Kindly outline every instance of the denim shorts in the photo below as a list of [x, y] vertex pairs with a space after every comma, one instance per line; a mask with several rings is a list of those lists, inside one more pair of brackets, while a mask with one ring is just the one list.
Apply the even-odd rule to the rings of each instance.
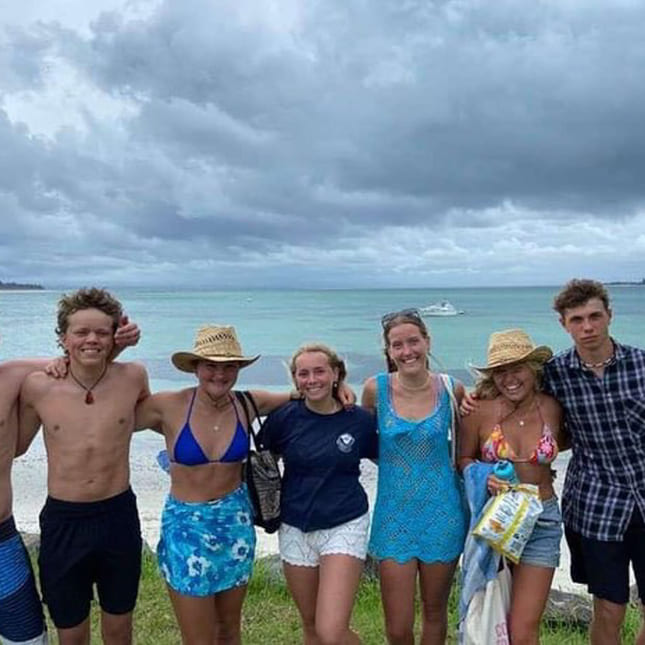
[[538, 518], [532, 533], [521, 555], [520, 563], [539, 567], [558, 568], [560, 559], [560, 545], [563, 532], [562, 517], [557, 498], [555, 496], [542, 501], [543, 510]]
[[300, 566], [315, 567], [319, 566], [321, 556], [336, 554], [350, 555], [362, 560], [366, 559], [369, 523], [369, 512], [333, 528], [316, 530], [306, 533], [295, 527], [282, 522], [279, 532], [279, 547], [281, 559], [288, 564]]

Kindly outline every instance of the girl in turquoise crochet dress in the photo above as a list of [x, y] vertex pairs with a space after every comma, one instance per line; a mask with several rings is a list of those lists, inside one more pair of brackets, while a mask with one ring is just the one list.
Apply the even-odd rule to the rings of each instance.
[[[379, 439], [379, 465], [378, 484], [369, 549], [371, 555], [379, 560], [381, 590], [388, 642], [392, 645], [414, 645], [414, 601], [417, 577], [420, 585], [422, 605], [422, 643], [426, 645], [444, 643], [447, 630], [447, 601], [458, 558], [462, 551], [466, 533], [466, 510], [455, 469], [450, 457], [449, 432], [451, 421], [450, 395], [443, 385], [441, 377], [429, 370], [430, 338], [425, 324], [416, 310], [410, 309], [385, 315], [382, 319], [385, 349], [388, 371], [366, 380], [361, 405], [377, 412]], [[463, 384], [450, 380], [457, 402], [464, 396]]]

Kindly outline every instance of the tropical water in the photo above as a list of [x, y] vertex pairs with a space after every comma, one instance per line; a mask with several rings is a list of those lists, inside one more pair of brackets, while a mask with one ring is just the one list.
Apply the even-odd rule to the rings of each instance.
[[[418, 290], [358, 290], [292, 291], [283, 290], [225, 291], [160, 291], [125, 289], [114, 292], [131, 318], [139, 324], [143, 334], [139, 345], [126, 351], [121, 359], [142, 361], [148, 368], [153, 390], [179, 387], [189, 382], [191, 377], [174, 369], [168, 359], [174, 351], [191, 349], [196, 329], [204, 323], [223, 323], [235, 325], [245, 353], [263, 355], [261, 360], [240, 373], [243, 386], [276, 388], [289, 385], [284, 363], [299, 344], [315, 340], [330, 344], [348, 360], [350, 382], [359, 387], [364, 378], [383, 368], [380, 318], [383, 313], [448, 300], [465, 313], [459, 316], [426, 318], [431, 330], [433, 355], [437, 360], [435, 366], [469, 382], [468, 364], [484, 362], [488, 335], [493, 331], [514, 327], [523, 327], [538, 344], [548, 344], [556, 351], [569, 346], [569, 338], [559, 324], [551, 306], [556, 287], [509, 288]], [[3, 358], [52, 355], [56, 353], [55, 319], [58, 291], [0, 291], [0, 353]], [[640, 344], [645, 323], [645, 287], [612, 287], [611, 292], [614, 315], [612, 333], [625, 344]]]
[[[126, 289], [114, 291], [132, 320], [138, 323], [143, 333], [139, 344], [123, 353], [121, 360], [141, 360], [148, 369], [152, 390], [177, 389], [191, 384], [191, 375], [176, 371], [168, 359], [174, 351], [191, 350], [197, 328], [204, 323], [234, 324], [246, 355], [261, 354], [261, 360], [240, 372], [239, 388], [291, 388], [285, 364], [293, 351], [303, 342], [320, 341], [331, 345], [347, 359], [350, 383], [359, 395], [363, 379], [384, 369], [380, 320], [382, 314], [408, 307], [420, 307], [446, 299], [465, 314], [457, 316], [425, 318], [430, 328], [435, 367], [471, 384], [468, 365], [484, 363], [488, 336], [492, 331], [515, 327], [523, 327], [537, 343], [550, 345], [555, 351], [569, 347], [570, 341], [550, 306], [558, 287], [401, 290], [324, 290], [173, 291]], [[31, 356], [49, 356], [58, 353], [54, 331], [58, 291], [0, 291], [0, 353], [3, 359]], [[134, 436], [131, 458], [133, 486], [138, 495], [144, 533], [154, 544], [161, 504], [169, 483], [154, 461], [163, 440], [157, 435], [145, 431]], [[38, 510], [44, 499], [46, 462], [42, 443], [37, 441], [26, 456], [17, 462], [14, 471], [15, 514], [22, 528], [35, 531]], [[612, 324], [612, 334], [623, 343], [640, 345], [645, 324], [645, 287], [611, 287], [610, 291], [615, 319]], [[372, 499], [374, 492], [374, 469], [368, 463], [364, 483]], [[568, 458], [566, 453], [555, 463], [560, 475], [555, 484], [560, 487]], [[273, 550], [276, 544], [268, 543], [263, 548]]]

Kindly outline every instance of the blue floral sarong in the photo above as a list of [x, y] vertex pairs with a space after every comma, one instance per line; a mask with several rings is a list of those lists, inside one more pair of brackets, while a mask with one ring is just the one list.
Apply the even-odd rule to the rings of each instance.
[[193, 596], [206, 596], [246, 584], [252, 572], [256, 540], [251, 508], [247, 490], [244, 484], [222, 498], [206, 502], [185, 502], [168, 495], [162, 514], [160, 539], [157, 550], [157, 558], [162, 575], [170, 587], [181, 594]]

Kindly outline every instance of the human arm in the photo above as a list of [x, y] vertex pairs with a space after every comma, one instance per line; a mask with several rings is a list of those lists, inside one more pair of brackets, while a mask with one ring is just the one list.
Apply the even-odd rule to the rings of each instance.
[[20, 456], [26, 453], [37, 433], [41, 425], [41, 420], [35, 408], [34, 403], [38, 388], [35, 379], [27, 377], [24, 381], [20, 390], [18, 422], [18, 433], [15, 452], [16, 457]]
[[337, 394], [339, 402], [346, 408], [350, 408], [355, 404], [357, 399], [356, 395], [354, 391], [345, 381], [341, 381], [338, 386]]
[[562, 407], [556, 399], [550, 395], [543, 395], [541, 403], [541, 411], [556, 440], [559, 450], [563, 451], [571, 448], [571, 439], [566, 427], [566, 422]]
[[476, 411], [479, 404], [479, 398], [475, 391], [466, 392], [464, 388], [464, 394], [460, 402], [459, 411], [460, 415], [462, 418], [466, 417]]
[[114, 335], [115, 344], [110, 356], [110, 360], [114, 360], [125, 348], [136, 345], [139, 342], [141, 334], [140, 330], [137, 324], [129, 321], [128, 315], [123, 315], [120, 320]]
[[466, 467], [477, 460], [480, 455], [479, 435], [480, 419], [480, 414], [473, 412], [473, 414], [461, 418], [460, 423], [460, 430], [459, 453], [458, 463], [459, 469], [463, 472]]
[[285, 392], [271, 392], [264, 390], [253, 390], [248, 393], [253, 397], [259, 412], [262, 416], [266, 415], [290, 401], [302, 398], [300, 394], [297, 390], [293, 390]]
[[361, 400], [361, 407], [362, 407], [374, 414], [376, 413], [376, 379], [373, 377], [369, 377], [364, 383]]
[[162, 412], [162, 407], [160, 404], [160, 398], [163, 393], [159, 393], [146, 397], [137, 403], [135, 411], [135, 430], [137, 431], [145, 429], [149, 429], [161, 433], [161, 426], [163, 417]]

